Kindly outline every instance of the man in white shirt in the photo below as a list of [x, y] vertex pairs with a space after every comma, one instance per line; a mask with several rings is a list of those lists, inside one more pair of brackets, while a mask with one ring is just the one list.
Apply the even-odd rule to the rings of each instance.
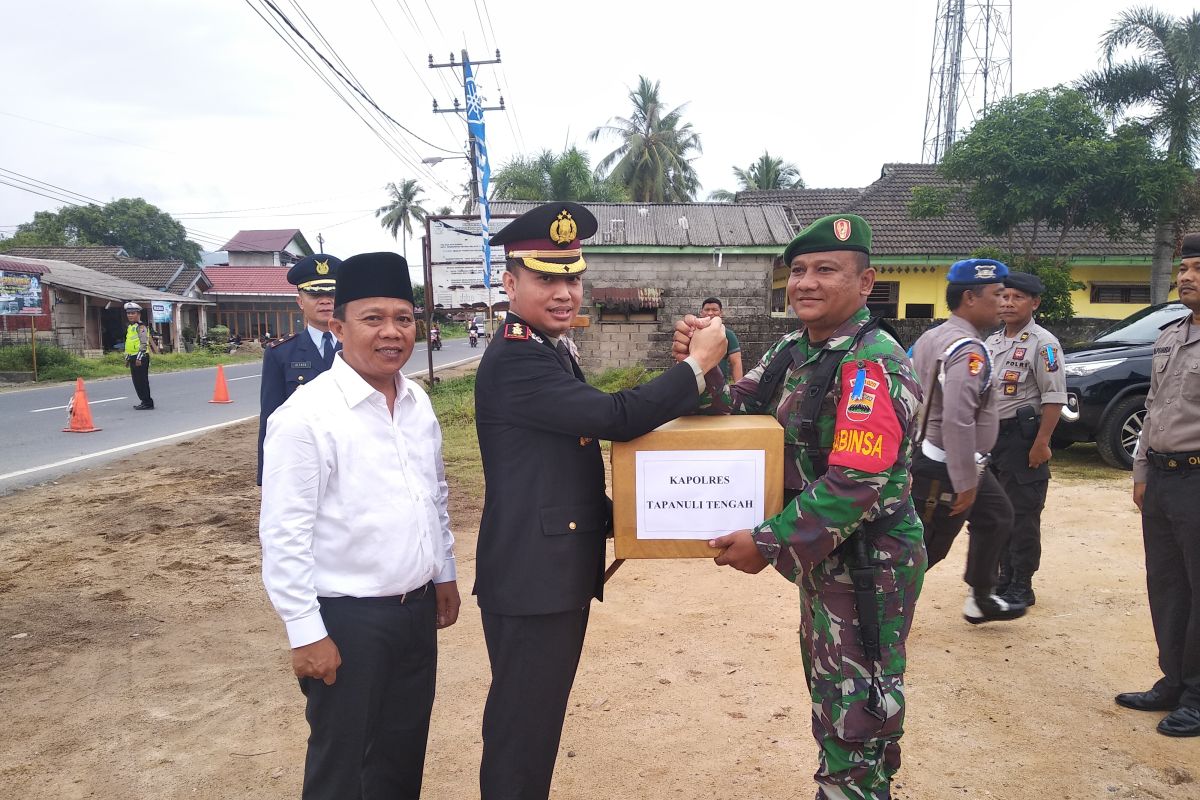
[[415, 337], [412, 290], [406, 260], [394, 253], [369, 253], [348, 258], [339, 268], [331, 329], [343, 346], [330, 368], [292, 396], [269, 419], [265, 438], [260, 536], [263, 548], [263, 579], [272, 602], [286, 625], [294, 669], [306, 698], [310, 730], [303, 790], [304, 799], [419, 798], [436, 672], [436, 629], [455, 623], [460, 605], [448, 512], [440, 428], [426, 393], [399, 372], [412, 354]]

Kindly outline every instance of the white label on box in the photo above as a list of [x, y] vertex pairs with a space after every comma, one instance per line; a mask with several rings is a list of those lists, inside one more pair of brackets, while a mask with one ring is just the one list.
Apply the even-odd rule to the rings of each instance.
[[764, 520], [765, 450], [710, 450], [706, 451], [638, 451], [635, 456], [637, 519], [637, 538], [645, 540], [679, 539], [702, 540], [757, 525]]

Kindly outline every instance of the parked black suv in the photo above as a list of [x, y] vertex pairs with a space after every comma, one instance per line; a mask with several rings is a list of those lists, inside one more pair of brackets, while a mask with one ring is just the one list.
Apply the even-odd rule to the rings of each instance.
[[1131, 470], [1135, 448], [1145, 416], [1144, 402], [1150, 383], [1153, 344], [1163, 327], [1189, 313], [1188, 309], [1179, 302], [1169, 302], [1148, 307], [1106, 329], [1092, 342], [1071, 345], [1065, 348], [1065, 369], [1068, 397], [1054, 434], [1054, 442], [1059, 445], [1075, 442], [1095, 441], [1101, 457], [1111, 466]]

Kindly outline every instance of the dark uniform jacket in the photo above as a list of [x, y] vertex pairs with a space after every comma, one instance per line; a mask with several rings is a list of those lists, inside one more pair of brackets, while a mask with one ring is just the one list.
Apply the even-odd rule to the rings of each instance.
[[483, 612], [506, 615], [538, 615], [584, 608], [592, 597], [601, 598], [606, 534], [611, 522], [599, 439], [628, 441], [698, 407], [699, 396], [694, 372], [689, 364], [678, 364], [650, 383], [610, 395], [585, 383], [577, 365], [569, 373], [555, 351], [553, 339], [532, 329], [510, 312], [505, 327], [485, 352], [476, 376], [476, 423], [486, 482], [485, 501], [477, 547], [477, 574], [474, 591]]
[[[258, 438], [257, 484], [262, 485], [263, 447], [268, 417], [299, 387], [309, 383], [326, 369], [320, 351], [314, 343], [307, 327], [300, 332], [270, 344], [264, 352], [260, 384], [260, 422]], [[341, 343], [334, 337], [335, 352], [341, 349]]]

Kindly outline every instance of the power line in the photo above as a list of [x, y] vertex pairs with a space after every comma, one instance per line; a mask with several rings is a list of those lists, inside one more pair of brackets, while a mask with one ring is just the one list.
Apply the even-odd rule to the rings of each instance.
[[[511, 83], [508, 78], [504, 64], [500, 63], [498, 67], [503, 84], [503, 90], [509, 94], [509, 105], [508, 112], [505, 116], [515, 141], [519, 146], [521, 152], [525, 152], [526, 148], [518, 116], [512, 106], [512, 100]], [[487, 26], [491, 33], [492, 41], [491, 45], [492, 49], [498, 49], [498, 42], [486, 0], [478, 0], [476, 7], [477, 16], [480, 2], [482, 4], [483, 12], [487, 19]]]

